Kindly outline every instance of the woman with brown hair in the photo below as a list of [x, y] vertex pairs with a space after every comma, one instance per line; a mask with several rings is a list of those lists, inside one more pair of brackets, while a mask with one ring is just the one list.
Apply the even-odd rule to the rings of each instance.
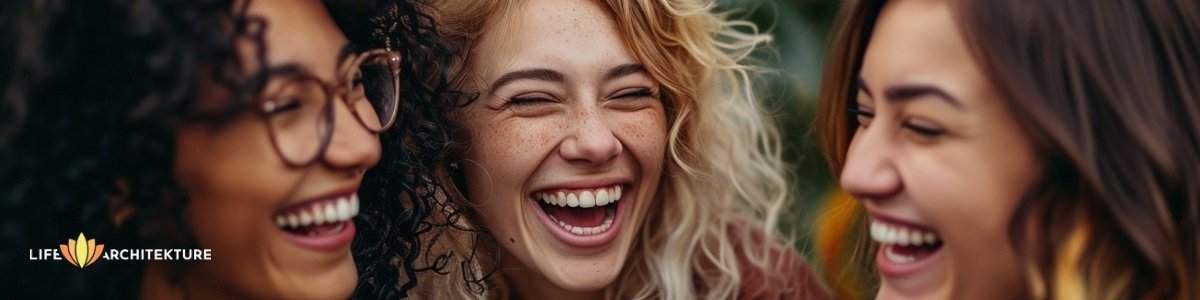
[[853, 228], [844, 234], [823, 234], [821, 255], [834, 286], [843, 297], [854, 297], [857, 291], [873, 291], [871, 277], [853, 271], [876, 269], [881, 276], [878, 298], [982, 298], [1193, 299], [1200, 296], [1200, 249], [1197, 245], [1200, 220], [1200, 64], [1200, 3], [1193, 1], [991, 1], [899, 0], [851, 2], [833, 46], [821, 93], [820, 133], [825, 151], [848, 196], [834, 199], [822, 229], [824, 233]]

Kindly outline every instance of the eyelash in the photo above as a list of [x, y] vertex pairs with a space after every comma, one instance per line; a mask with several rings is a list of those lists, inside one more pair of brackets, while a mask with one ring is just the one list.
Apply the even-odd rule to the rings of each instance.
[[280, 101], [277, 105], [278, 105], [274, 110], [269, 113], [273, 115], [299, 109], [302, 101], [295, 97], [287, 97], [284, 101]]
[[610, 99], [634, 98], [648, 97], [652, 97], [655, 95], [654, 91], [649, 88], [642, 87], [644, 88], [637, 88], [635, 90], [622, 94], [613, 97]]
[[[911, 130], [915, 133], [924, 137], [931, 138], [940, 136], [945, 133], [945, 130], [912, 124], [911, 122], [905, 122], [902, 126], [907, 129]], [[848, 112], [851, 116], [856, 118], [863, 117], [871, 119], [875, 116], [874, 112], [869, 111], [858, 108], [849, 108]], [[866, 127], [864, 123], [859, 121], [859, 126]]]
[[[555, 101], [547, 97], [532, 96], [528, 97], [516, 96], [517, 97], [512, 97], [504, 104], [505, 106], [514, 105], [527, 105], [536, 104], [542, 102], [551, 102]], [[654, 91], [649, 88], [637, 88], [637, 89], [626, 93], [615, 96], [609, 99], [624, 99], [633, 98], [652, 97], [655, 95]]]
[[528, 97], [516, 96], [517, 97], [512, 97], [504, 104], [505, 106], [514, 105], [528, 105], [535, 104], [543, 102], [552, 102], [553, 100], [549, 98], [545, 97], [541, 97], [533, 96]]

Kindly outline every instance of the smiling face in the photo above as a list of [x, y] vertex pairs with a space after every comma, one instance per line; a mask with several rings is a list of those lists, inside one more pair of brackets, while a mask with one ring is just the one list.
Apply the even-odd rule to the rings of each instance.
[[881, 246], [875, 263], [883, 278], [878, 297], [889, 299], [977, 299], [1017, 297], [1025, 290], [1007, 234], [1007, 226], [1020, 198], [1038, 176], [1042, 164], [1031, 143], [973, 59], [945, 1], [903, 0], [889, 2], [880, 15], [864, 57], [857, 99], [859, 127], [853, 136], [841, 178], [844, 189], [862, 201], [871, 218], [871, 236]]
[[508, 278], [523, 294], [563, 290], [577, 292], [596, 291], [610, 284], [620, 272], [659, 183], [665, 151], [666, 117], [658, 92], [659, 86], [625, 47], [608, 12], [592, 1], [551, 1], [531, 0], [497, 21], [476, 45], [469, 68], [481, 86], [470, 86], [480, 92], [480, 99], [460, 111], [460, 120], [470, 133], [470, 146], [463, 158], [468, 194], [484, 224], [504, 247], [503, 269], [518, 273]]
[[[334, 127], [329, 148], [313, 163], [299, 168], [285, 163], [273, 147], [267, 125], [257, 111], [247, 110], [221, 126], [199, 124], [182, 126], [176, 130], [175, 176], [188, 195], [186, 218], [199, 247], [212, 249], [212, 261], [192, 262], [184, 272], [183, 292], [189, 294], [215, 293], [209, 297], [226, 298], [293, 298], [346, 299], [354, 289], [358, 276], [348, 247], [356, 230], [351, 219], [357, 209], [357, 192], [364, 171], [377, 163], [381, 154], [378, 136], [365, 129], [342, 101], [334, 100]], [[326, 82], [334, 82], [337, 68], [351, 58], [338, 55], [347, 41], [318, 1], [299, 2], [258, 0], [251, 2], [248, 15], [264, 17], [269, 25], [265, 33], [267, 65], [296, 64]], [[299, 95], [314, 91], [293, 89], [280, 78], [273, 78], [262, 94]], [[309, 104], [301, 99], [300, 109], [280, 110], [279, 117], [292, 119]], [[218, 96], [201, 97], [201, 103], [211, 106], [227, 100]]]

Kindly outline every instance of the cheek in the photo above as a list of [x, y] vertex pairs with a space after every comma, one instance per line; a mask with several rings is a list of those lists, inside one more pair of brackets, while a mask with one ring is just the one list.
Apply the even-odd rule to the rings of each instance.
[[563, 132], [563, 127], [551, 120], [514, 118], [493, 122], [486, 120], [474, 120], [465, 124], [470, 132], [471, 140], [463, 163], [469, 187], [473, 200], [481, 200], [480, 195], [501, 195], [507, 197], [514, 193], [519, 193], [525, 182], [557, 144], [557, 134]]
[[266, 230], [270, 230], [272, 225], [270, 216], [294, 187], [299, 177], [291, 172], [277, 158], [265, 132], [250, 124], [235, 122], [217, 132], [210, 131], [206, 128], [183, 128], [176, 131], [176, 179], [188, 195], [187, 213], [191, 230], [202, 246], [214, 249], [214, 254], [242, 253], [260, 248], [261, 241], [265, 241]]
[[1014, 184], [1009, 176], [998, 176], [997, 167], [989, 161], [1000, 159], [995, 156], [979, 155], [978, 151], [967, 151], [967, 149], [946, 147], [917, 156], [906, 164], [912, 167], [910, 171], [905, 173], [904, 186], [912, 195], [924, 214], [937, 223], [939, 230], [949, 238], [957, 236], [971, 240], [984, 239], [993, 244], [1005, 240], [1004, 233], [1021, 194], [1027, 189], [1027, 185]]
[[655, 109], [649, 109], [636, 112], [636, 114], [617, 116], [612, 119], [617, 120], [618, 136], [626, 150], [633, 154], [647, 175], [654, 171], [661, 170], [663, 162], [666, 158], [666, 150], [668, 137], [666, 117], [660, 106]]

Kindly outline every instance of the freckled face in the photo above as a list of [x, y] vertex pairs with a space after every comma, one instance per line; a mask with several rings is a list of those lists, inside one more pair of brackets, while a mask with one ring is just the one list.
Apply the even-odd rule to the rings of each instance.
[[504, 247], [503, 269], [527, 273], [509, 278], [518, 286], [575, 291], [595, 291], [611, 284], [621, 270], [659, 183], [665, 151], [666, 117], [658, 92], [658, 85], [624, 45], [608, 12], [591, 1], [531, 0], [494, 23], [478, 43], [469, 66], [481, 98], [460, 112], [460, 120], [470, 133], [470, 147], [463, 162], [469, 198], [476, 205], [483, 222]]

